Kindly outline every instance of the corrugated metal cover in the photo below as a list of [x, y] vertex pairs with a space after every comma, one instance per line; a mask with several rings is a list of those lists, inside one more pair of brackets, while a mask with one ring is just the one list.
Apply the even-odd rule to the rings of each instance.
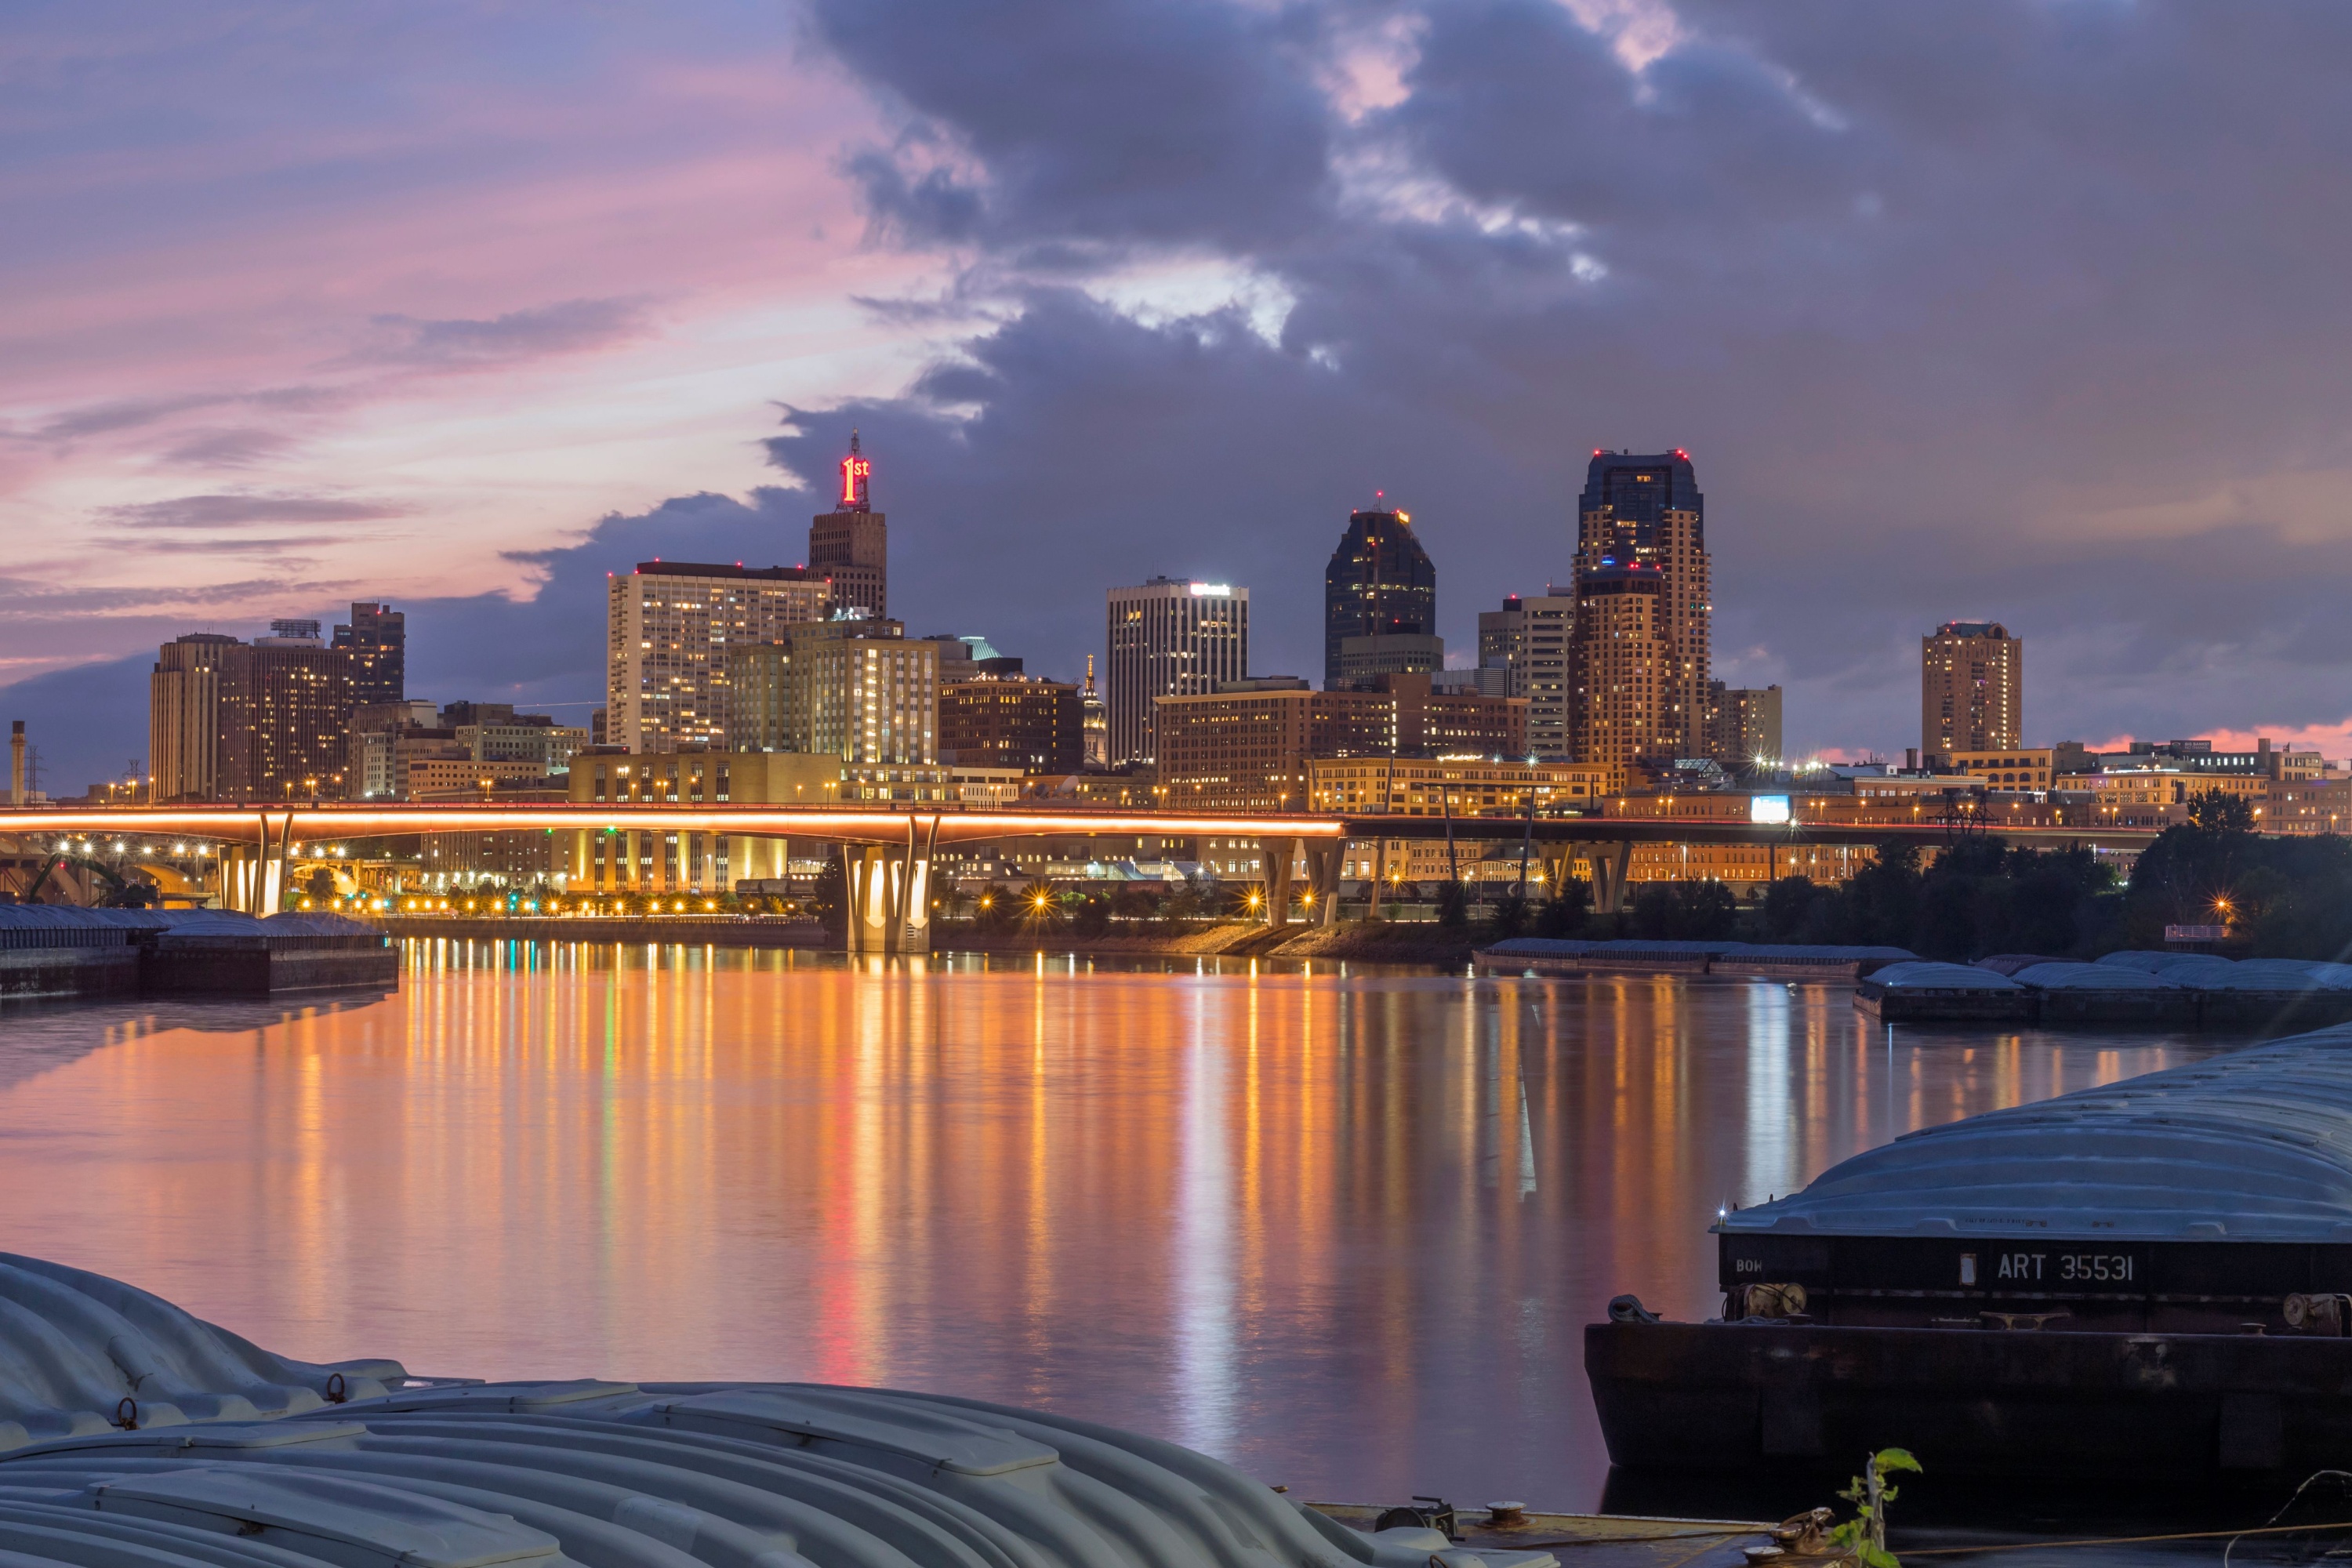
[[519, 1523], [513, 1518], [335, 1476], [243, 1464], [227, 1469], [204, 1466], [93, 1482], [87, 1490], [96, 1510], [259, 1534], [267, 1541], [356, 1568], [371, 1564], [413, 1568], [488, 1568], [495, 1564], [558, 1558], [555, 1538]]
[[[494, 1568], [502, 1563], [646, 1568], [1430, 1568], [1426, 1543], [1375, 1540], [1301, 1508], [1226, 1465], [1175, 1445], [1080, 1421], [950, 1397], [820, 1385], [574, 1382], [415, 1387], [328, 1407], [310, 1394], [303, 1415], [116, 1431], [87, 1409], [53, 1422], [49, 1440], [0, 1454], [0, 1563], [20, 1568]], [[131, 1325], [118, 1352], [191, 1377], [204, 1347], [223, 1404], [263, 1370], [315, 1375], [117, 1282], [14, 1258], [17, 1279], [57, 1286], [20, 1316], [41, 1326], [51, 1355], [79, 1359], [84, 1402], [114, 1387], [88, 1368]], [[1559, 1568], [1553, 1554], [1446, 1549], [1444, 1568]], [[21, 1382], [31, 1361], [0, 1359], [0, 1394], [25, 1409], [45, 1397]], [[137, 1312], [100, 1310], [110, 1293]]]
[[2045, 962], [2019, 969], [2010, 976], [2016, 984], [2042, 990], [2178, 991], [2183, 988], [2176, 982], [2143, 970], [2094, 963], [2062, 962]]
[[2352, 1243], [2352, 1026], [2341, 1026], [1908, 1134], [1832, 1167], [1799, 1194], [1724, 1216], [1717, 1228], [1886, 1236], [1954, 1233], [2069, 1236], [2150, 1240], [2213, 1239]]
[[861, 1411], [859, 1398], [820, 1388], [789, 1393], [760, 1389], [731, 1389], [660, 1404], [654, 1407], [673, 1424], [737, 1435], [783, 1433], [895, 1454], [942, 1469], [972, 1476], [992, 1476], [1058, 1460], [1057, 1450], [1007, 1430], [942, 1414], [917, 1410], [895, 1411], [887, 1422], [873, 1419], [868, 1400]]
[[1876, 971], [1864, 984], [1892, 990], [1935, 990], [2006, 992], [2020, 989], [2010, 977], [1969, 965], [1927, 961], [1895, 963]]
[[377, 1396], [406, 1374], [396, 1362], [375, 1360], [322, 1367], [275, 1355], [145, 1292], [108, 1278], [21, 1256], [0, 1254], [0, 1452], [46, 1438], [107, 1431], [125, 1418], [145, 1426], [243, 1420], [321, 1409], [331, 1391], [362, 1399]]

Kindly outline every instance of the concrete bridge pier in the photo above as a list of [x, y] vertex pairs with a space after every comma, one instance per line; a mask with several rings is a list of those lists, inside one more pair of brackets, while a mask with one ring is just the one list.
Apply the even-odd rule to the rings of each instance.
[[928, 952], [931, 909], [931, 874], [940, 821], [934, 816], [926, 835], [918, 820], [909, 816], [906, 846], [843, 844], [848, 907], [845, 931], [847, 952], [863, 956], [898, 956]]
[[1279, 927], [1287, 923], [1293, 876], [1293, 859], [1297, 841], [1287, 838], [1260, 840], [1260, 860], [1264, 868], [1265, 894], [1264, 924]]
[[1340, 874], [1347, 845], [1345, 841], [1303, 839], [1298, 841], [1307, 863], [1313, 910], [1311, 923], [1321, 928], [1337, 925]]
[[1595, 843], [1571, 847], [1571, 856], [1580, 848], [1592, 871], [1592, 909], [1595, 913], [1613, 914], [1624, 908], [1633, 845], [1629, 839], [1610, 843]]

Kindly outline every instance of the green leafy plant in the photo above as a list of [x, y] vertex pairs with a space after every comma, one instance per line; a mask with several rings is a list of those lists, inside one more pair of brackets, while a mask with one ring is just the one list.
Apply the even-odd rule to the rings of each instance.
[[1922, 1467], [1906, 1449], [1889, 1447], [1870, 1456], [1864, 1472], [1837, 1496], [1857, 1505], [1856, 1518], [1837, 1525], [1830, 1533], [1830, 1545], [1841, 1554], [1839, 1561], [1854, 1563], [1861, 1568], [1901, 1568], [1899, 1561], [1886, 1547], [1886, 1510], [1898, 1492], [1885, 1479], [1895, 1471], [1922, 1472]]

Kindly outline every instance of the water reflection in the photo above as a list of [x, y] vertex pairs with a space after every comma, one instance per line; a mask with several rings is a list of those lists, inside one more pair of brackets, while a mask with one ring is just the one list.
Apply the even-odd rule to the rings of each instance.
[[118, 1273], [298, 1356], [394, 1353], [422, 1371], [483, 1374], [782, 1377], [900, 1384], [1052, 1405], [1200, 1445], [1311, 1494], [1370, 1498], [1433, 1491], [1589, 1506], [1606, 1468], [1580, 1372], [1580, 1327], [1625, 1289], [1677, 1317], [1714, 1310], [1710, 1221], [1718, 1204], [1757, 1202], [1900, 1130], [2171, 1064], [2212, 1047], [2155, 1039], [1874, 1031], [1835, 989], [1641, 978], [1546, 983], [1177, 960], [1127, 967], [1063, 956], [849, 963], [789, 952], [417, 942], [402, 993], [371, 1005], [173, 1010], [129, 1005], [0, 1014], [0, 1246]]

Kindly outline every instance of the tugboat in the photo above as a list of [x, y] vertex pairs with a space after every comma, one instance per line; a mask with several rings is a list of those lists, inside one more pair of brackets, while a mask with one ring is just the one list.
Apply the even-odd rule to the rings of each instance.
[[2258, 1478], [2340, 1465], [2352, 1441], [2352, 1030], [2342, 1026], [1916, 1132], [1834, 1166], [1798, 1194], [1723, 1215], [1716, 1226], [1725, 1316], [1705, 1323], [1666, 1323], [1626, 1296], [1586, 1332], [1587, 1370], [1612, 1462], [1630, 1469], [1833, 1468], [1878, 1447], [1905, 1447], [1943, 1475]]

